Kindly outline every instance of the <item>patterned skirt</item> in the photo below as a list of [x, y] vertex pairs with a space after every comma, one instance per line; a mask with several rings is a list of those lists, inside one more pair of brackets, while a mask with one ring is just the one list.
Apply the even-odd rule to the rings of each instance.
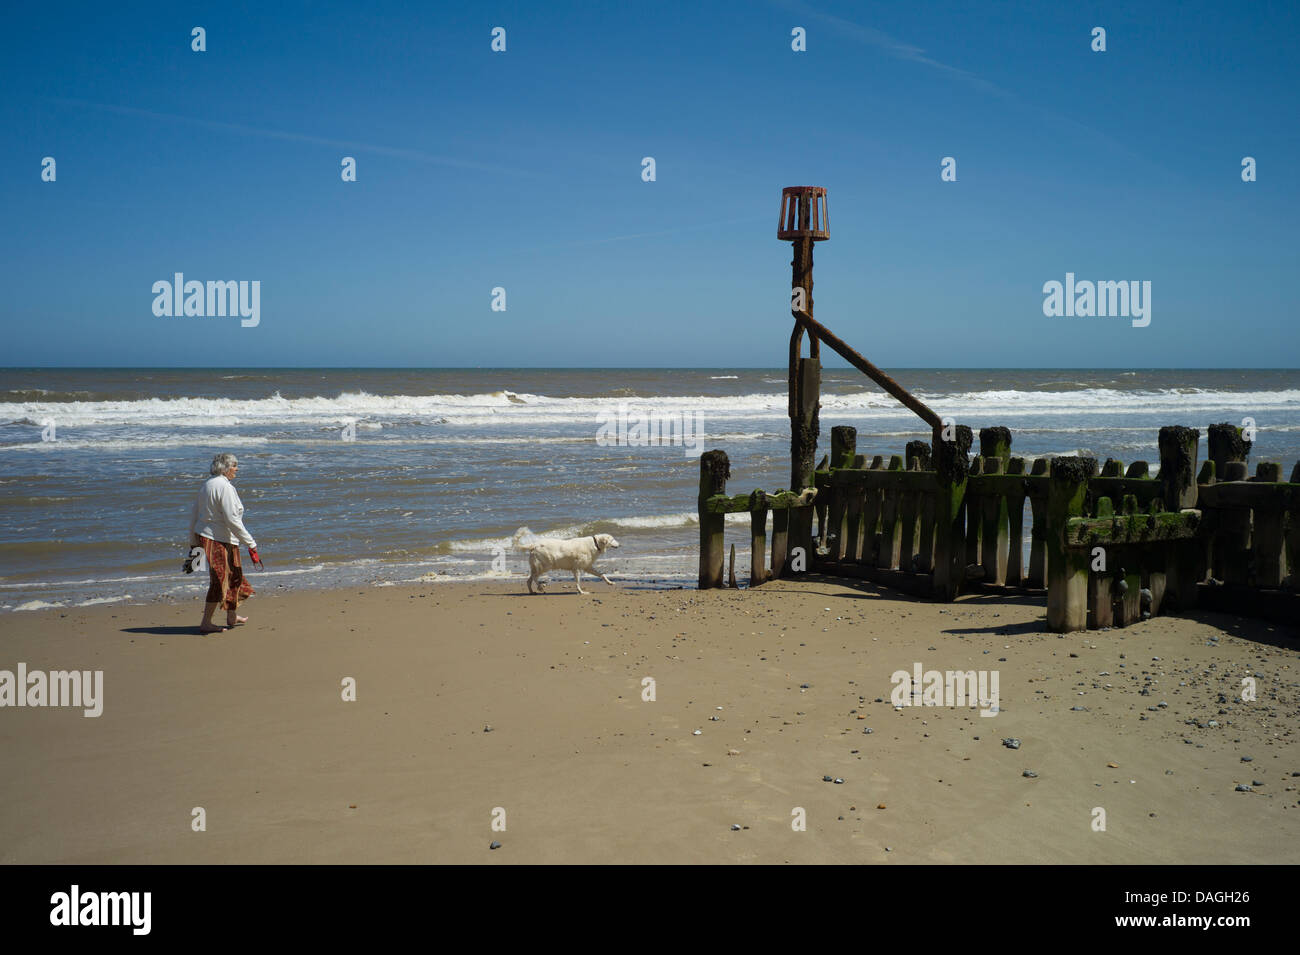
[[218, 542], [206, 537], [201, 538], [210, 575], [210, 583], [206, 598], [207, 603], [219, 603], [230, 612], [236, 610], [240, 602], [255, 593], [250, 582], [243, 576], [238, 545]]

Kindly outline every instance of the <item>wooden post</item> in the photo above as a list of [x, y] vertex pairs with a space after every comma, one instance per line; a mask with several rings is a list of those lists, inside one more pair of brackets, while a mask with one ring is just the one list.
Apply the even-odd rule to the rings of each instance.
[[[1242, 514], [1226, 509], [1216, 510], [1212, 521], [1211, 560], [1211, 575], [1218, 580], [1244, 582], [1246, 577], [1245, 554], [1230, 551], [1244, 550], [1248, 545], [1249, 512], [1245, 512], [1246, 534], [1243, 540]], [[1245, 462], [1251, 443], [1245, 440], [1242, 429], [1227, 422], [1210, 425], [1208, 429], [1208, 461], [1213, 464], [1213, 475], [1216, 482], [1246, 479]], [[1242, 468], [1229, 476], [1228, 466], [1229, 462], [1242, 463]]]
[[[963, 519], [966, 529], [964, 565], [979, 564], [980, 556], [980, 540], [982, 528], [982, 499], [980, 494], [968, 487], [963, 507], [965, 514]], [[983, 459], [976, 454], [970, 462], [970, 476], [977, 476], [983, 474]]]
[[851, 468], [856, 454], [856, 441], [857, 433], [856, 428], [849, 426], [834, 426], [831, 430], [831, 450], [828, 466], [832, 469]]
[[862, 485], [855, 484], [845, 489], [847, 497], [846, 504], [843, 560], [850, 562], [857, 562], [862, 548], [862, 519], [864, 499]]
[[766, 565], [767, 553], [767, 536], [766, 527], [768, 512], [767, 497], [764, 491], [756, 490], [751, 494], [750, 507], [751, 533], [751, 558], [750, 587], [759, 586], [769, 578]]
[[[979, 562], [984, 570], [984, 581], [999, 584], [1006, 581], [1009, 532], [1008, 499], [1002, 494], [993, 494], [983, 498], [979, 518], [981, 525], [981, 548]], [[1012, 436], [1009, 428], [997, 426], [979, 429], [980, 454], [984, 459], [983, 474], [1005, 474], [1009, 465]]]
[[1164, 605], [1167, 610], [1186, 612], [1195, 608], [1198, 601], [1199, 585], [1204, 576], [1200, 569], [1203, 565], [1202, 545], [1199, 540], [1173, 542], [1167, 551], [1165, 564], [1166, 586]]
[[1100, 629], [1113, 626], [1112, 577], [1109, 573], [1090, 573], [1087, 588], [1088, 594], [1087, 629]]
[[[1006, 497], [1001, 494], [990, 494], [982, 497], [982, 540], [980, 563], [984, 571], [983, 581], [999, 585], [1006, 582], [1009, 538], [1009, 517]], [[999, 457], [984, 457], [984, 470], [986, 474], [1001, 474], [1003, 467], [1003, 459]]]
[[915, 569], [918, 573], [929, 573], [933, 572], [935, 528], [935, 503], [936, 497], [933, 492], [925, 492], [920, 495], [919, 543], [916, 550]]
[[734, 543], [730, 545], [730, 554], [728, 580], [728, 587], [731, 589], [738, 589], [738, 586], [735, 574], [735, 547]]
[[[848, 487], [829, 484], [830, 498], [827, 507], [829, 530], [827, 542], [830, 560], [843, 559], [845, 545], [845, 525], [846, 498]], [[831, 432], [831, 452], [828, 464], [833, 473], [837, 469], [851, 468], [856, 454], [856, 429], [850, 426], [834, 426]]]
[[[903, 549], [900, 552], [900, 569], [909, 572], [929, 572], [932, 557], [933, 541], [933, 494], [919, 491], [905, 497], [905, 507], [911, 511], [904, 528], [905, 535], [911, 530], [912, 537], [910, 547], [905, 536]], [[932, 449], [928, 443], [920, 440], [908, 441], [905, 447], [905, 468], [909, 471], [933, 471]]]
[[1005, 473], [1005, 463], [1009, 460], [1012, 438], [1010, 430], [1006, 427], [998, 426], [999, 427], [982, 428], [979, 433], [980, 443], [980, 455], [985, 458], [996, 457], [1003, 461], [1004, 467], [1001, 473]]
[[[815, 333], [809, 334], [811, 357], [805, 359], [800, 356], [804, 325], [796, 321], [790, 338], [789, 375], [791, 434], [791, 489], [796, 493], [811, 485], [819, 428], [818, 414], [820, 381], [819, 342]], [[804, 310], [810, 317], [813, 312], [813, 257], [814, 239], [808, 234], [793, 239], [792, 289], [803, 289], [805, 303]], [[809, 228], [806, 219], [809, 209], [805, 204], [800, 211], [802, 217], [798, 227], [802, 230]]]
[[1083, 515], [1089, 480], [1093, 475], [1096, 465], [1095, 459], [1076, 457], [1059, 457], [1054, 459], [1049, 485], [1046, 538], [1048, 574], [1047, 627], [1056, 632], [1071, 632], [1085, 629], [1087, 621], [1087, 584], [1089, 565], [1086, 550], [1066, 548], [1065, 543], [1066, 524], [1070, 518]]
[[[1006, 580], [1009, 585], [1016, 587], [1023, 586], [1024, 569], [1023, 548], [1023, 528], [1025, 495], [1023, 490], [1006, 498], [1006, 506], [1008, 517], [1008, 548], [1006, 572]], [[1025, 462], [1023, 458], [1010, 458], [1007, 466], [1008, 474], [1021, 475], [1025, 474]]]
[[[814, 485], [814, 463], [819, 427], [820, 361], [815, 358], [800, 358], [798, 364], [797, 419], [792, 420], [792, 490], [796, 493]], [[803, 547], [808, 563], [815, 557], [812, 536], [812, 522], [814, 508], [795, 508], [789, 518], [790, 547]]]
[[[1046, 497], [1042, 494], [1036, 493], [1030, 497], [1031, 513], [1031, 535], [1030, 562], [1026, 585], [1032, 588], [1043, 588], [1046, 582]], [[1039, 458], [1034, 461], [1031, 471], [1031, 476], [1047, 476], [1050, 472], [1050, 458]]]
[[727, 481], [730, 476], [729, 458], [723, 450], [712, 450], [703, 453], [700, 458], [700, 475], [698, 504], [699, 526], [700, 530], [699, 589], [718, 588], [722, 586], [724, 551], [725, 514], [708, 512], [705, 506], [707, 500], [715, 495], [725, 494]]
[[1138, 555], [1135, 550], [1127, 554], [1128, 561], [1123, 568], [1122, 577], [1127, 586], [1120, 602], [1121, 618], [1118, 622], [1120, 626], [1126, 627], [1140, 620], [1140, 592], [1142, 588], [1140, 565], [1138, 567]]
[[[1264, 588], [1279, 588], [1285, 574], [1285, 547], [1283, 523], [1284, 511], [1280, 505], [1276, 507], [1258, 507], [1254, 509], [1254, 549], [1255, 585]], [[1259, 462], [1254, 482], [1277, 483], [1281, 477], [1281, 465], [1273, 462]]]
[[[1114, 625], [1112, 587], [1114, 572], [1108, 562], [1110, 554], [1106, 554], [1107, 563], [1103, 570], [1095, 566], [1091, 547], [1086, 555], [1089, 563], [1087, 629], [1100, 629]], [[1096, 502], [1096, 518], [1105, 518], [1113, 516], [1112, 500], [1108, 497], [1102, 496]]]
[[[882, 492], [881, 529], [876, 564], [878, 568], [889, 569], [896, 567], [899, 559], [901, 526], [899, 521], [900, 505], [900, 490], [890, 486]], [[887, 471], [894, 473], [903, 472], [903, 460], [901, 456], [891, 455]]]
[[[900, 492], [899, 514], [900, 540], [897, 563], [900, 570], [911, 573], [914, 569], [914, 557], [917, 550], [917, 524], [919, 513], [919, 493], [906, 485]], [[909, 459], [908, 474], [919, 474], [919, 468], [913, 467], [919, 463], [914, 459]]]
[[915, 470], [928, 471], [933, 471], [933, 457], [931, 448], [929, 444], [920, 440], [908, 441], [905, 448], [905, 469], [909, 471]]
[[787, 508], [773, 509], [773, 534], [771, 564], [771, 578], [781, 578], [784, 573], [788, 550], [789, 520], [791, 509]]
[[[1125, 585], [1122, 597], [1118, 622], [1120, 626], [1126, 627], [1140, 620], [1140, 592], [1142, 588], [1143, 566], [1143, 554], [1140, 548], [1126, 547], [1115, 552], [1113, 559], [1121, 564], [1121, 573], [1117, 579], [1123, 578]], [[1121, 514], [1128, 519], [1137, 516], [1139, 511], [1136, 495], [1125, 493], [1122, 497]]]
[[[864, 491], [862, 518], [861, 543], [859, 561], [870, 566], [875, 566], [878, 554], [878, 542], [877, 529], [882, 507], [882, 491], [878, 488], [867, 487]], [[882, 467], [882, 458], [878, 455], [872, 459], [870, 470], [879, 471]]]
[[[1251, 541], [1251, 512], [1249, 508], [1224, 508], [1219, 511], [1219, 530], [1215, 540], [1215, 576], [1229, 584], [1243, 586], [1248, 584]], [[1248, 475], [1246, 462], [1242, 461], [1228, 461], [1224, 466], [1224, 482], [1246, 481]]]
[[937, 485], [934, 508], [935, 532], [933, 586], [936, 599], [952, 602], [959, 594], [965, 579], [965, 529], [962, 519], [969, 468], [969, 453], [973, 437], [970, 427], [956, 424], [951, 430], [951, 440], [944, 440], [943, 429], [935, 428], [933, 448]]
[[1226, 480], [1226, 464], [1231, 461], [1245, 462], [1253, 443], [1245, 439], [1241, 428], [1226, 422], [1210, 425], [1208, 429], [1208, 459], [1214, 462], [1217, 480]]
[[[1284, 580], [1291, 591], [1300, 591], [1300, 503], [1287, 512], [1285, 528], [1286, 576]], [[1300, 461], [1297, 461], [1290, 476], [1290, 484], [1300, 484]]]
[[1195, 507], [1197, 502], [1196, 470], [1200, 435], [1199, 430], [1180, 426], [1166, 426], [1161, 428], [1159, 434], [1160, 466], [1158, 478], [1162, 486], [1162, 499], [1166, 510], [1175, 511]]
[[[1173, 552], [1169, 544], [1153, 546], [1147, 553], [1146, 566], [1148, 582], [1147, 586], [1152, 596], [1150, 611], [1152, 617], [1159, 615], [1164, 605], [1168, 586], [1168, 568]], [[1161, 503], [1153, 500], [1150, 513], [1156, 514]]]

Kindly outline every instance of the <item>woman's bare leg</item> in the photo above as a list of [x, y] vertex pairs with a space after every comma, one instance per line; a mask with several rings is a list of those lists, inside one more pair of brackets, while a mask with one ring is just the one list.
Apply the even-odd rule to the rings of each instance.
[[219, 602], [207, 602], [205, 605], [204, 615], [199, 632], [204, 633], [224, 632], [224, 628], [214, 623], [213, 617], [220, 604]]

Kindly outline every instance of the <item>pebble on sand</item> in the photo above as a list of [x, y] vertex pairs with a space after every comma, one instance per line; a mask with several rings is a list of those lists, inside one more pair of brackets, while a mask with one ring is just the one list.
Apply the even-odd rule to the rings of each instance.
[[489, 846], [490, 850], [494, 850], [501, 847], [501, 843], [497, 841], [492, 841]]
[[1011, 749], [1015, 750], [1020, 748], [1021, 742], [1018, 738], [1004, 738], [1002, 741], [1003, 745]]

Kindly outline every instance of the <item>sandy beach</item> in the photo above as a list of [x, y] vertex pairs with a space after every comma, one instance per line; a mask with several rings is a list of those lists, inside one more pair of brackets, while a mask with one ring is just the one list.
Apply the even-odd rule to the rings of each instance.
[[[914, 601], [871, 586], [807, 579], [772, 583], [753, 591], [645, 590], [588, 583], [589, 597], [556, 579], [548, 596], [529, 597], [515, 580], [258, 595], [246, 605], [251, 624], [212, 637], [197, 636], [198, 603], [100, 606], [0, 615], [0, 669], [103, 670], [103, 713], [94, 719], [73, 708], [7, 708], [0, 712], [0, 861], [7, 863], [1250, 863], [1300, 863], [1300, 635], [1264, 623], [1211, 614], [1153, 620], [1122, 630], [1057, 635], [1045, 632], [1041, 600], [969, 598], [947, 605]], [[893, 706], [891, 673], [922, 669], [999, 671], [999, 712], [988, 718], [971, 706]], [[1239, 703], [1243, 677], [1254, 677], [1259, 698]], [[205, 810], [206, 831], [192, 830], [195, 807]], [[343, 701], [345, 677], [355, 679], [356, 701]], [[792, 829], [795, 808], [804, 809], [806, 832]], [[642, 700], [646, 676], [654, 680], [654, 701]], [[494, 810], [504, 810], [505, 831], [493, 830]]]

